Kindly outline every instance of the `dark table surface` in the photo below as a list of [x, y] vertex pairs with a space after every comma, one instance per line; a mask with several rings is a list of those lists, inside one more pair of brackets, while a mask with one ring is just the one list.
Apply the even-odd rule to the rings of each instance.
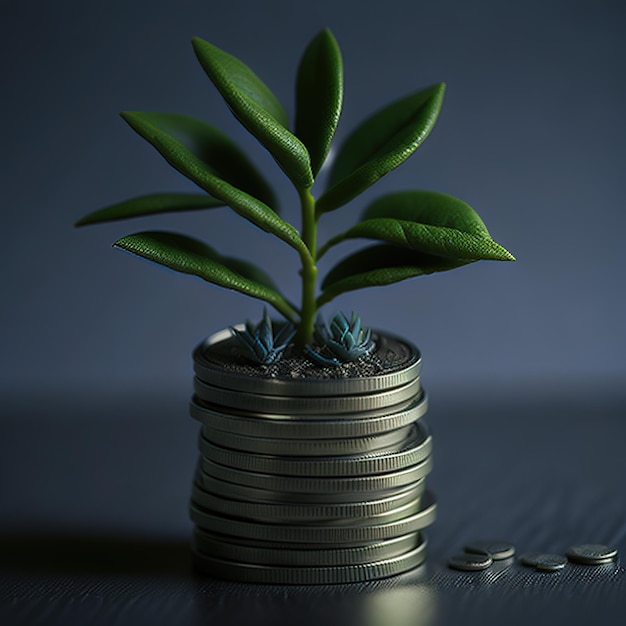
[[398, 577], [352, 585], [296, 587], [240, 584], [195, 576], [191, 566], [187, 505], [196, 457], [197, 424], [187, 416], [187, 390], [82, 395], [38, 390], [3, 397], [0, 425], [0, 624], [81, 624], [343, 624], [394, 626], [430, 624], [512, 623], [626, 623], [626, 575], [619, 562], [595, 567], [570, 565], [558, 574], [542, 573], [523, 567], [515, 560], [480, 573], [462, 573], [447, 568], [447, 559], [474, 538], [492, 538], [512, 541], [520, 552], [564, 552], [575, 543], [613, 544], [626, 557], [626, 391], [616, 386], [570, 385], [558, 388], [527, 385], [506, 389], [430, 389], [431, 405], [426, 418], [433, 432], [435, 467], [427, 482], [439, 500], [438, 519], [429, 531], [429, 557], [426, 565]]

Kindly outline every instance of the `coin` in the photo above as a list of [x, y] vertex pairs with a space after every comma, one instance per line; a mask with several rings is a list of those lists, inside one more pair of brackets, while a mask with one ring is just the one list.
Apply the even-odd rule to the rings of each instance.
[[451, 568], [464, 571], [478, 571], [486, 569], [492, 565], [493, 561], [490, 555], [482, 553], [463, 553], [449, 558], [448, 564]]
[[436, 515], [436, 502], [434, 496], [427, 491], [424, 497], [422, 507], [418, 512], [398, 520], [382, 524], [350, 526], [267, 524], [223, 517], [193, 504], [190, 505], [190, 517], [199, 528], [212, 532], [231, 536], [268, 541], [281, 541], [297, 543], [324, 543], [332, 545], [361, 545], [366, 542], [384, 540], [422, 530], [434, 522]]
[[420, 479], [409, 484], [389, 489], [368, 491], [362, 490], [323, 493], [278, 491], [247, 486], [221, 480], [205, 473], [198, 466], [195, 476], [195, 482], [207, 492], [234, 499], [262, 502], [278, 502], [296, 504], [332, 504], [375, 501], [386, 498], [390, 498], [408, 492], [413, 493], [416, 497], [422, 494], [425, 488], [425, 479]]
[[556, 554], [538, 553], [524, 554], [520, 559], [521, 563], [527, 566], [534, 567], [539, 570], [543, 571], [554, 572], [558, 571], [564, 568], [567, 562], [567, 559], [561, 555]]
[[426, 541], [424, 540], [420, 545], [402, 555], [378, 561], [355, 565], [324, 567], [297, 567], [262, 565], [226, 560], [207, 555], [195, 549], [195, 563], [199, 570], [210, 575], [248, 583], [284, 584], [335, 584], [361, 582], [396, 575], [414, 568], [423, 562], [426, 556]]
[[385, 408], [412, 399], [418, 395], [421, 389], [419, 379], [414, 380], [402, 386], [380, 392], [348, 396], [323, 396], [307, 397], [273, 396], [226, 389], [208, 384], [196, 377], [194, 381], [194, 392], [203, 401], [221, 406], [243, 410], [275, 413], [290, 415], [337, 415]]
[[228, 517], [236, 517], [244, 521], [258, 522], [272, 524], [303, 524], [322, 525], [327, 528], [339, 526], [352, 527], [385, 524], [403, 519], [418, 512], [420, 508], [421, 496], [412, 497], [394, 507], [383, 510], [379, 500], [373, 504], [363, 503], [350, 506], [343, 511], [338, 507], [316, 505], [308, 507], [277, 503], [244, 502], [240, 500], [232, 500], [209, 494], [209, 498], [195, 487], [192, 491], [191, 506], [213, 515], [220, 515]]
[[241, 518], [278, 523], [289, 522], [315, 522], [357, 524], [366, 521], [372, 523], [391, 521], [415, 512], [419, 509], [421, 489], [405, 491], [390, 497], [369, 501], [331, 504], [307, 503], [264, 502], [240, 500], [225, 497], [206, 491], [194, 483], [192, 490], [192, 502], [214, 513]]
[[378, 525], [391, 523], [417, 513], [420, 509], [421, 498], [417, 497], [402, 505], [384, 512], [366, 514], [356, 511], [352, 517], [333, 516], [331, 507], [316, 506], [304, 507], [294, 510], [290, 505], [251, 503], [222, 499], [215, 496], [211, 501], [211, 508], [204, 508], [199, 501], [192, 497], [191, 505], [214, 515], [220, 515], [230, 517], [236, 517], [241, 520], [271, 524], [312, 524], [319, 525], [325, 528], [338, 527], [354, 527]]
[[515, 548], [512, 543], [497, 541], [488, 541], [481, 540], [471, 542], [464, 547], [465, 552], [469, 553], [484, 554], [489, 555], [494, 560], [503, 560], [514, 556], [515, 552]]
[[209, 384], [226, 389], [276, 396], [339, 396], [374, 393], [402, 386], [418, 377], [421, 366], [421, 357], [417, 348], [407, 341], [385, 333], [373, 333], [377, 343], [376, 358], [382, 361], [387, 360], [386, 353], [396, 353], [394, 362], [383, 363], [381, 372], [369, 376], [360, 371], [358, 376], [336, 377], [344, 373], [336, 367], [324, 368], [314, 367], [311, 375], [301, 371], [302, 366], [295, 367], [282, 374], [275, 365], [263, 368], [242, 365], [237, 338], [232, 336], [231, 330], [225, 329], [211, 336], [194, 350], [194, 371], [199, 379]]
[[202, 436], [210, 442], [219, 446], [235, 450], [268, 455], [309, 456], [333, 456], [355, 454], [360, 454], [391, 449], [407, 438], [411, 429], [410, 425], [378, 435], [337, 439], [286, 439], [257, 437], [237, 434], [204, 425], [202, 429]]
[[289, 416], [258, 412], [253, 413], [218, 407], [203, 402], [198, 398], [193, 398], [190, 404], [190, 413], [192, 417], [207, 426], [237, 434], [253, 437], [297, 439], [334, 439], [362, 437], [381, 434], [407, 426], [424, 416], [428, 408], [428, 400], [424, 391], [421, 396], [400, 404], [371, 411], [334, 417], [328, 417], [315, 419], [310, 416]]
[[374, 452], [364, 455], [329, 456], [325, 457], [286, 457], [254, 454], [220, 447], [212, 444], [200, 436], [199, 447], [203, 457], [221, 465], [259, 473], [314, 477], [329, 476], [336, 477], [351, 476], [351, 477], [392, 472], [404, 469], [419, 463], [429, 456], [432, 448], [432, 439], [422, 430], [414, 427], [409, 437], [393, 451], [378, 453]]
[[609, 563], [613, 561], [617, 558], [618, 553], [617, 549], [606, 545], [598, 544], [583, 544], [571, 547], [566, 554], [568, 559], [579, 564], [592, 565], [597, 565]]
[[246, 545], [240, 542], [235, 543], [231, 539], [196, 529], [194, 536], [194, 547], [201, 553], [222, 559], [253, 564], [308, 567], [339, 566], [365, 564], [402, 555], [418, 547], [423, 541], [421, 533], [417, 532], [387, 540], [350, 548], [307, 547], [289, 548], [282, 544], [277, 547], [270, 544], [260, 545]]
[[328, 493], [374, 491], [406, 486], [426, 476], [432, 470], [432, 457], [428, 456], [424, 461], [411, 467], [399, 471], [376, 475], [352, 477], [321, 477], [299, 476], [284, 476], [246, 471], [221, 465], [203, 457], [199, 458], [201, 469], [204, 473], [224, 481], [276, 492], [305, 492]]

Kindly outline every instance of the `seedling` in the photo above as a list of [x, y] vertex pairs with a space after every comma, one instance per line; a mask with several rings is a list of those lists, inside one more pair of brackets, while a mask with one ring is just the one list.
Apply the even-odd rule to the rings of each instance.
[[[327, 189], [316, 198], [311, 190], [327, 158], [342, 109], [343, 70], [340, 50], [332, 34], [325, 29], [309, 43], [298, 66], [296, 83], [295, 124], [291, 128], [287, 114], [278, 99], [247, 65], [228, 53], [197, 37], [192, 40], [194, 51], [202, 67], [235, 116], [270, 153], [292, 183], [300, 199], [301, 221], [299, 229], [279, 216], [278, 204], [269, 185], [241, 149], [219, 130], [201, 120], [182, 114], [146, 112], [122, 112], [122, 118], [160, 153], [168, 163], [203, 190], [202, 194], [160, 193], [133, 198], [87, 215], [77, 225], [176, 211], [227, 207], [298, 252], [302, 285], [299, 305], [292, 303], [257, 265], [222, 255], [207, 244], [185, 235], [158, 231], [134, 233], [115, 241], [115, 246], [162, 265], [267, 302], [296, 327], [295, 344], [301, 349], [311, 342], [318, 309], [344, 292], [392, 283], [427, 274], [453, 269], [480, 260], [514, 261], [513, 255], [493, 240], [478, 214], [467, 203], [442, 193], [422, 190], [397, 192], [382, 196], [367, 206], [356, 224], [318, 247], [317, 230], [321, 217], [347, 204], [412, 155], [430, 133], [438, 117], [444, 94], [444, 83], [430, 86], [393, 102], [364, 121], [347, 137], [330, 166]], [[378, 242], [347, 256], [332, 267], [318, 286], [317, 262], [331, 248], [353, 237]], [[279, 349], [256, 336], [263, 328], [249, 328], [252, 353], [263, 358], [263, 350], [275, 355], [284, 348], [279, 338]], [[365, 354], [370, 340], [350, 334], [356, 345], [341, 344], [332, 332], [317, 330], [339, 346], [334, 352], [359, 348]]]

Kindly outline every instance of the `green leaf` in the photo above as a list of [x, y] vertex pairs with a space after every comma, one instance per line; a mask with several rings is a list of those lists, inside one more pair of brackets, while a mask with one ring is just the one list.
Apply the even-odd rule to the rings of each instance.
[[206, 194], [164, 193], [156, 193], [137, 197], [111, 205], [91, 213], [77, 221], [75, 225], [80, 226], [91, 224], [170, 212], [214, 208], [224, 206], [224, 202], [212, 198]]
[[326, 29], [317, 35], [311, 42], [305, 51], [298, 69], [296, 92], [296, 116], [295, 129], [296, 135], [306, 146], [310, 155], [313, 174], [315, 177], [325, 161], [341, 113], [343, 93], [343, 68], [341, 54], [338, 44], [330, 31]]
[[408, 190], [388, 194], [374, 201], [363, 212], [362, 219], [386, 218], [426, 223], [435, 226], [452, 228], [480, 236], [490, 237], [489, 232], [481, 218], [473, 208], [464, 201], [444, 193], [425, 190]]
[[345, 258], [332, 268], [325, 278], [322, 284], [322, 292], [317, 302], [318, 307], [330, 301], [344, 292], [375, 286], [384, 286], [407, 279], [436, 272], [451, 270], [472, 262], [458, 259], [450, 259], [421, 253], [388, 245], [378, 245], [361, 250]]
[[308, 188], [314, 183], [308, 152], [302, 142], [288, 130], [289, 122], [286, 112], [276, 97], [248, 66], [235, 57], [197, 37], [193, 37], [192, 42], [197, 57], [203, 68], [239, 121], [266, 147], [296, 186], [300, 188]]
[[153, 231], [138, 233], [124, 237], [115, 242], [114, 246], [179, 272], [196, 276], [216, 285], [237, 291], [246, 295], [266, 301], [289, 319], [293, 318], [293, 308], [275, 288], [267, 275], [259, 269], [241, 260], [222, 256], [209, 246], [198, 240], [177, 233]]
[[330, 240], [323, 250], [327, 249], [346, 239], [361, 238], [381, 240], [391, 244], [425, 253], [466, 260], [492, 260], [511, 261], [515, 258], [505, 249], [491, 238], [481, 219], [471, 207], [462, 201], [442, 193], [423, 191], [409, 191], [387, 195], [374, 202], [364, 213], [364, 221], [358, 223], [347, 231]]
[[200, 119], [184, 114], [153, 112], [142, 113], [144, 119], [181, 142], [186, 148], [210, 167], [216, 175], [236, 187], [255, 197], [276, 210], [278, 208], [276, 198], [271, 188], [246, 155], [225, 133]]
[[123, 112], [122, 117], [134, 130], [154, 146], [161, 155], [177, 170], [213, 196], [228, 205], [236, 212], [262, 229], [278, 237], [303, 254], [308, 255], [309, 253], [297, 230], [291, 225], [283, 220], [269, 207], [261, 201], [229, 183], [215, 174], [213, 169], [189, 150], [180, 142], [162, 130], [155, 124], [151, 115], [138, 112]]
[[373, 115], [364, 122], [349, 136], [340, 150], [330, 172], [329, 183], [330, 189], [318, 200], [317, 207], [318, 214], [333, 210], [345, 204], [375, 183], [383, 176], [403, 163], [424, 141], [434, 126], [440, 110], [446, 85], [440, 83], [395, 102]]

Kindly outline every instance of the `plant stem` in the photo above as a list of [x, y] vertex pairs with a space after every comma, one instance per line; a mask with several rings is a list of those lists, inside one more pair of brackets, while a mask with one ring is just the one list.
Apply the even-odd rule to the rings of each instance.
[[296, 337], [296, 345], [302, 349], [310, 340], [313, 333], [316, 305], [317, 268], [315, 264], [316, 260], [317, 232], [317, 221], [315, 213], [315, 200], [309, 188], [299, 190], [302, 218], [302, 239], [309, 250], [309, 255], [301, 254], [302, 267], [301, 271], [302, 283], [302, 299], [300, 323]]

